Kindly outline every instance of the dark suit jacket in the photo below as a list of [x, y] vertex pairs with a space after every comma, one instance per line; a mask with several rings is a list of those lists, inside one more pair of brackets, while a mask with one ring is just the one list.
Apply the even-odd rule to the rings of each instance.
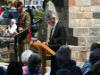
[[[52, 37], [51, 38], [51, 34], [50, 33], [49, 43], [49, 47], [55, 51], [56, 52], [59, 48], [61, 45], [65, 45], [66, 43], [66, 30], [63, 25], [59, 22], [58, 22], [56, 26]], [[51, 32], [52, 34], [52, 29]]]

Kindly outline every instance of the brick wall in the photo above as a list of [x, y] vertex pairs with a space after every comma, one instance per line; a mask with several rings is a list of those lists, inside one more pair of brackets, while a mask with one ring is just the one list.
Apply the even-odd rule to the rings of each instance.
[[73, 33], [72, 36], [77, 38], [77, 47], [76, 45], [74, 49], [72, 46], [72, 58], [78, 61], [83, 61], [89, 57], [89, 51], [90, 45], [94, 42], [100, 42], [100, 0], [69, 0], [69, 28], [73, 29]]

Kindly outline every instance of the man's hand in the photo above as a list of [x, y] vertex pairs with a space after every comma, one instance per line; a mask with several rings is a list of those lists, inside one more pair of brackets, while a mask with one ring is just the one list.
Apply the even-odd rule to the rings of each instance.
[[48, 42], [43, 42], [43, 44], [48, 45]]
[[40, 43], [42, 42], [38, 40], [37, 42]]
[[42, 42], [38, 40], [37, 42], [40, 43], [44, 43], [42, 44], [48, 45], [48, 42]]

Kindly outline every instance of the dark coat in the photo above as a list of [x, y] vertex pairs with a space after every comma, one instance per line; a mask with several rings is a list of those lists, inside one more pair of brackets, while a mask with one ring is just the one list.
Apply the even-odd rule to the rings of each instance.
[[72, 73], [69, 75], [82, 75], [81, 70], [78, 66], [77, 67], [75, 61], [71, 60], [69, 63], [69, 64], [62, 65], [60, 69], [58, 70], [63, 69], [67, 69]]
[[93, 66], [97, 61], [100, 61], [100, 48], [99, 48], [95, 49], [95, 50], [91, 52], [90, 57], [90, 62]]
[[[50, 35], [50, 39], [49, 37], [50, 42], [49, 43], [49, 47], [55, 51], [57, 51], [61, 45], [65, 45], [66, 43], [66, 30], [64, 26], [59, 22], [58, 22], [56, 26], [52, 37], [51, 38], [51, 33]], [[51, 32], [52, 34], [52, 29]]]
[[[66, 30], [63, 25], [62, 25], [59, 21], [56, 25], [54, 32], [52, 37], [51, 38], [52, 30], [51, 31], [50, 37], [49, 40], [49, 46], [52, 50], [56, 52], [59, 48], [61, 46], [66, 44]], [[51, 71], [50, 75], [55, 75], [58, 68], [56, 61], [55, 56], [52, 56], [51, 59]]]

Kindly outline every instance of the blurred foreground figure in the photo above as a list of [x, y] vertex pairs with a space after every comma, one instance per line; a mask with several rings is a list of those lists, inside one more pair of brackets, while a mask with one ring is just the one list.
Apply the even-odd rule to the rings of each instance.
[[[57, 64], [59, 68], [59, 69], [56, 73], [56, 75], [61, 75], [57, 73], [61, 72], [60, 73], [62, 72], [60, 71], [64, 71], [62, 74], [62, 75], [67, 75], [68, 72], [68, 75], [82, 75], [81, 70], [77, 65], [76, 67], [76, 62], [75, 61], [71, 59], [71, 49], [68, 47], [64, 45], [63, 47], [62, 45], [56, 53], [56, 56]], [[65, 74], [63, 73], [65, 72]], [[65, 70], [66, 70], [67, 71], [65, 71]]]
[[26, 50], [22, 53], [21, 58], [21, 60], [23, 64], [23, 68], [22, 66], [23, 71], [23, 75], [27, 74], [28, 72], [29, 74], [28, 69], [28, 62], [29, 58], [32, 54], [33, 52], [30, 50]]
[[[88, 73], [88, 72], [92, 70], [93, 65], [91, 63], [89, 58], [88, 60], [86, 60], [84, 65], [83, 66], [81, 70], [82, 71], [82, 75], [84, 75]], [[100, 44], [98, 43], [93, 43], [90, 48], [90, 56], [94, 58], [95, 57], [94, 61], [95, 60], [99, 57], [95, 58], [97, 57], [92, 55], [94, 53], [95, 55], [95, 49], [96, 51], [99, 47], [100, 49]]]
[[6, 74], [7, 72], [7, 71], [4, 67], [0, 66], [0, 75], [8, 75]]
[[7, 75], [23, 75], [22, 67], [20, 63], [16, 61], [11, 61], [13, 62], [10, 62], [9, 66], [8, 64]]
[[93, 70], [92, 74], [95, 75], [100, 75], [100, 60], [96, 62], [93, 66]]
[[25, 75], [42, 75], [41, 68], [41, 58], [38, 54], [34, 53], [30, 56], [30, 57], [28, 61], [28, 67], [29, 73]]

